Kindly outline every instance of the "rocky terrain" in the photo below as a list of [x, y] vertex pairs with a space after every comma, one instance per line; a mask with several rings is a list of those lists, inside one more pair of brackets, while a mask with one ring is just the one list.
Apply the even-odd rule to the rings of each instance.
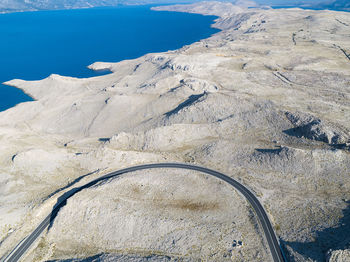
[[0, 0], [0, 12], [11, 12], [28, 11], [32, 11], [52, 9], [63, 9], [84, 8], [100, 6], [111, 6], [119, 4], [120, 0], [60, 0], [43, 0], [39, 1], [35, 0]]
[[[223, 30], [212, 37], [174, 51], [146, 55], [137, 59], [113, 63], [97, 62], [89, 67], [94, 70], [109, 69], [111, 74], [85, 79], [54, 75], [39, 81], [14, 80], [7, 83], [23, 90], [36, 100], [21, 104], [0, 114], [0, 255], [5, 254], [37, 226], [66, 191], [111, 171], [142, 163], [173, 162], [193, 163], [220, 171], [236, 179], [254, 191], [266, 209], [290, 261], [349, 261], [350, 241], [350, 13], [329, 11], [313, 11], [297, 9], [275, 10], [246, 9], [228, 3], [209, 2], [184, 6], [160, 7], [155, 9], [198, 13], [219, 16], [214, 26]], [[60, 211], [48, 230], [27, 255], [26, 261], [81, 261], [87, 257], [91, 261], [199, 261], [271, 261], [269, 251], [252, 210], [242, 196], [226, 185], [216, 180], [194, 172], [164, 169], [140, 172], [102, 183], [73, 196]]]
[[[0, 0], [0, 13], [14, 12], [31, 11], [45, 10], [68, 9], [86, 8], [99, 7], [109, 6], [124, 5], [129, 5], [152, 4], [159, 4], [159, 0]], [[189, 2], [190, 0], [175, 1], [173, 0], [162, 0], [162, 4], [178, 2]], [[195, 3], [195, 0], [190, 1]]]
[[[125, 5], [159, 4], [160, 0], [0, 0], [0, 13], [47, 10], [70, 9], [100, 7], [110, 6]], [[302, 1], [297, 1], [291, 0], [287, 2], [286, 1], [274, 2], [261, 0], [256, 2], [249, 0], [222, 0], [221, 2], [235, 3], [235, 5], [247, 7], [270, 4], [288, 5], [303, 4], [306, 8], [310, 7], [313, 8], [349, 11], [350, 9], [350, 4], [348, 0], [338, 0], [313, 2], [313, 3]], [[200, 2], [200, 0], [162, 0], [161, 4], [187, 3]]]

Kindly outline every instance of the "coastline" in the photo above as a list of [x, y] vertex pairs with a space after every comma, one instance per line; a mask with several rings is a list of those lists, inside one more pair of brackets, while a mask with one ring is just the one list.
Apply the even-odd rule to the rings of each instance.
[[[44, 11], [42, 12], [49, 11], [54, 11], [73, 10], [77, 10], [82, 9], [82, 10], [86, 9], [97, 8], [105, 8], [103, 7], [109, 8], [125, 6], [129, 6], [129, 5], [112, 5], [110, 6], [96, 6], [78, 7], [66, 8], [48, 9], [22, 9], [10, 11], [0, 11], [0, 14], [11, 14], [15, 13], [32, 12], [39, 12]], [[142, 5], [141, 3], [140, 5]]]
[[[187, 44], [190, 44], [217, 31], [211, 28], [213, 17], [203, 18], [194, 16], [184, 17], [177, 15], [169, 15], [163, 18], [162, 15], [152, 14], [153, 11], [149, 10], [152, 5], [146, 5], [128, 8], [128, 6], [121, 7], [105, 8], [85, 9], [86, 11], [75, 10], [51, 11], [38, 11], [41, 13], [36, 15], [33, 24], [30, 23], [32, 14], [27, 14], [23, 17], [21, 13], [9, 19], [2, 18], [4, 23], [8, 20], [16, 22], [21, 18], [29, 21], [28, 29], [34, 30], [33, 35], [39, 38], [43, 35], [48, 34], [48, 39], [55, 39], [58, 41], [52, 41], [43, 39], [42, 44], [46, 46], [41, 51], [34, 48], [38, 44], [30, 40], [26, 45], [33, 45], [34, 49], [26, 51], [31, 53], [17, 66], [16, 61], [12, 62], [10, 54], [15, 57], [18, 52], [24, 52], [19, 44], [12, 47], [5, 44], [3, 50], [8, 50], [8, 55], [4, 54], [3, 58], [10, 63], [8, 67], [3, 66], [2, 80], [8, 82], [12, 79], [19, 78], [29, 80], [43, 79], [49, 77], [51, 73], [82, 78], [94, 77], [101, 75], [98, 71], [92, 70], [88, 70], [91, 63], [102, 60], [115, 62], [123, 60], [136, 58], [151, 52], [158, 52], [177, 49]], [[153, 30], [149, 35], [143, 34], [139, 40], [144, 42], [142, 46], [136, 47], [134, 36], [130, 33], [124, 33], [121, 28], [111, 29], [115, 37], [111, 37], [111, 31], [106, 29], [104, 31], [98, 30], [95, 37], [91, 34], [81, 33], [79, 39], [86, 39], [86, 41], [82, 40], [76, 41], [76, 44], [56, 45], [62, 38], [69, 38], [73, 36], [69, 31], [80, 30], [85, 33], [84, 28], [74, 27], [66, 33], [61, 33], [59, 25], [52, 29], [48, 28], [37, 31], [29, 27], [38, 28], [34, 25], [44, 19], [52, 13], [53, 18], [46, 22], [55, 26], [56, 20], [67, 23], [71, 20], [76, 21], [79, 14], [89, 23], [93, 23], [95, 28], [99, 25], [102, 26], [111, 22], [119, 23], [133, 23], [128, 31], [134, 32], [137, 25], [133, 22], [126, 19], [123, 14], [132, 13], [135, 8], [136, 15], [143, 17], [147, 15], [154, 17], [149, 26], [155, 26], [156, 20], [164, 20], [164, 26], [160, 26], [158, 30]], [[183, 28], [185, 21], [189, 21], [195, 24], [203, 24], [198, 29], [197, 33], [187, 36], [182, 36], [182, 34], [189, 34], [189, 31]], [[9, 97], [15, 92], [10, 89], [7, 91], [4, 85], [0, 94], [5, 98], [8, 92]], [[98, 17], [102, 16], [107, 18], [98, 23], [91, 20], [91, 13]], [[23, 34], [16, 40], [10, 37], [8, 41], [15, 41], [20, 42], [25, 41], [27, 35]], [[54, 58], [56, 52], [63, 54], [52, 65], [49, 59]], [[159, 33], [168, 39], [159, 44], [156, 38]], [[132, 20], [141, 22], [145, 26], [141, 26], [143, 32], [148, 30], [146, 22], [141, 19]], [[65, 60], [70, 58], [74, 59], [73, 65], [65, 67]], [[2, 111], [8, 109], [9, 102], [4, 101], [1, 107]], [[175, 25], [172, 23], [175, 18], [185, 20]], [[9, 101], [13, 101], [13, 105], [18, 104], [14, 96]], [[53, 49], [51, 54], [45, 56], [41, 55], [49, 52], [49, 48]], [[127, 42], [132, 41], [133, 49], [128, 47]], [[55, 32], [55, 30], [59, 31], [57, 36], [50, 33], [50, 31]], [[67, 20], [64, 17], [66, 13], [72, 18]], [[104, 38], [107, 43], [105, 49], [102, 42]], [[165, 30], [169, 22], [169, 30]], [[95, 51], [87, 51], [89, 47]], [[112, 17], [121, 17], [119, 20]], [[49, 66], [42, 66], [47, 63]], [[121, 42], [118, 37], [122, 37]], [[28, 91], [24, 93], [28, 96]], [[22, 102], [22, 98], [17, 101]], [[29, 66], [28, 70], [25, 65]]]

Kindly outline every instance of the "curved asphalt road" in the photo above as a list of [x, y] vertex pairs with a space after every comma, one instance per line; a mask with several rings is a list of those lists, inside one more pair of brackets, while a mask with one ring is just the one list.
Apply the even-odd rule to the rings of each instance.
[[52, 223], [60, 208], [65, 205], [68, 198], [69, 198], [78, 192], [84, 189], [92, 186], [103, 180], [119, 176], [123, 174], [140, 170], [160, 168], [178, 168], [198, 171], [215, 177], [226, 182], [237, 189], [249, 202], [255, 211], [264, 232], [274, 261], [277, 262], [285, 262], [283, 254], [273, 228], [263, 207], [251, 191], [235, 180], [219, 172], [202, 167], [192, 165], [176, 163], [160, 163], [158, 164], [151, 164], [143, 165], [127, 168], [114, 172], [108, 174], [94, 180], [85, 185], [71, 190], [64, 194], [58, 201], [53, 210], [31, 234], [19, 243], [16, 247], [7, 257], [3, 257], [0, 261], [3, 262], [7, 262], [18, 261], [45, 229]]

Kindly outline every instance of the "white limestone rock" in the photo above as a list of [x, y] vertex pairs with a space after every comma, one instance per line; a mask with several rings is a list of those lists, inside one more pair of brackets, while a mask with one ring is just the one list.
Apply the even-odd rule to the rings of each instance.
[[[257, 195], [263, 204], [291, 261], [325, 261], [329, 250], [336, 250], [328, 257], [340, 257], [347, 253], [342, 243], [347, 241], [349, 233], [350, 165], [349, 143], [350, 117], [350, 84], [349, 35], [350, 13], [293, 9], [263, 10], [216, 2], [195, 4], [188, 6], [162, 7], [156, 9], [203, 13], [219, 16], [214, 26], [223, 30], [209, 38], [174, 51], [149, 55], [116, 63], [95, 63], [89, 67], [96, 70], [110, 70], [110, 74], [92, 78], [80, 79], [55, 75], [39, 81], [14, 80], [7, 83], [23, 90], [36, 100], [20, 104], [0, 114], [0, 256], [12, 248], [24, 237], [51, 211], [59, 196], [108, 172], [138, 164], [164, 162], [184, 162], [197, 164], [221, 171], [245, 184]], [[59, 213], [53, 225], [28, 255], [27, 260], [82, 259], [100, 254], [96, 259], [126, 258], [137, 261], [151, 255], [150, 259], [167, 259], [210, 260], [213, 253], [214, 260], [266, 261], [270, 259], [251, 210], [239, 196], [200, 176], [194, 176], [189, 180], [179, 171], [179, 177], [152, 171], [114, 180], [83, 191], [74, 196]], [[213, 202], [220, 203], [220, 213], [208, 210], [185, 211], [176, 205], [181, 199], [202, 205]], [[243, 246], [229, 249], [226, 244], [243, 235]], [[141, 180], [149, 185], [147, 192], [141, 188]], [[210, 237], [206, 244], [198, 234]], [[238, 224], [230, 227], [229, 216]], [[153, 201], [159, 193], [163, 201]], [[183, 225], [179, 218], [183, 215], [187, 218]], [[195, 243], [192, 254], [188, 243]], [[140, 241], [133, 241], [131, 236], [137, 236]]]
[[331, 251], [329, 256], [327, 260], [327, 262], [349, 262], [350, 260], [350, 249], [345, 249], [347, 250], [339, 250]]

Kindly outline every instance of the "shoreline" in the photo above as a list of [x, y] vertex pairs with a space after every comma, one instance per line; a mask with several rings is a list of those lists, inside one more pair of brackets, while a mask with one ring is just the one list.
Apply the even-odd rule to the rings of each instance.
[[[141, 3], [139, 4], [122, 4], [107, 6], [80, 7], [72, 8], [49, 9], [32, 9], [26, 10], [4, 11], [0, 11], [0, 15], [3, 14], [24, 13], [27, 12], [39, 12], [54, 11], [77, 10], [82, 10], [98, 8], [118, 8], [127, 7], [150, 6], [152, 11], [154, 9], [153, 8], [169, 6], [176, 6], [185, 5], [180, 3], [176, 4], [161, 4], [153, 3], [147, 4]], [[324, 11], [348, 12], [350, 12], [350, 9], [331, 9], [327, 8], [317, 7], [298, 5], [279, 5], [273, 6], [262, 6], [252, 7], [251, 10], [258, 9], [293, 9], [298, 8], [303, 10]]]
[[69, 8], [51, 9], [33, 9], [25, 10], [7, 11], [0, 12], [0, 16], [2, 14], [8, 14], [32, 12], [42, 12], [53, 11], [57, 11], [76, 10], [83, 10], [97, 8], [116, 8], [120, 7], [137, 6], [145, 6], [148, 4], [130, 5], [118, 4], [120, 5], [106, 6], [101, 6], [85, 7]]
[[[124, 5], [109, 7], [100, 7], [72, 9], [54, 10], [40, 10], [34, 12], [50, 12], [54, 11], [63, 12], [71, 10], [82, 10], [101, 9], [105, 9], [109, 10], [127, 8], [131, 7], [140, 8], [144, 9], [150, 12], [157, 12], [151, 8], [159, 5], [148, 4], [146, 5]], [[86, 69], [90, 69], [89, 70], [91, 76], [78, 76], [73, 78], [82, 79], [98, 77], [105, 75], [106, 74], [100, 74], [101, 70], [94, 70], [93, 65], [102, 62], [97, 62], [98, 60], [90, 64], [84, 65], [82, 70], [85, 74]], [[12, 108], [22, 103], [35, 101], [32, 95], [27, 91], [13, 84], [13, 80], [19, 80], [22, 78], [13, 78], [2, 83], [2, 85], [7, 86], [15, 87], [22, 91], [25, 95], [29, 96], [32, 100], [20, 102], [13, 106]], [[184, 47], [192, 44], [197, 41], [201, 41], [201, 40], [209, 37], [218, 32], [214, 32], [208, 36], [202, 37], [193, 42], [187, 43], [173, 49], [169, 48], [165, 48], [163, 52], [176, 51]], [[118, 61], [118, 59], [112, 63], [127, 61], [131, 59], [136, 59], [140, 57], [148, 54], [162, 51], [152, 50], [150, 53], [149, 50], [145, 50], [145, 53], [140, 56], [128, 58], [126, 59], [124, 58]], [[209, 17], [210, 21], [209, 28], [217, 29], [213, 26], [217, 17], [215, 16]], [[51, 74], [42, 78], [38, 78], [34, 80], [23, 80], [29, 82], [38, 81], [50, 78]], [[59, 75], [70, 77], [69, 73], [64, 74]], [[6, 108], [1, 112], [8, 110], [10, 108]]]
[[138, 3], [134, 4], [122, 4], [103, 6], [81, 7], [71, 8], [48, 9], [30, 9], [26, 10], [6, 11], [0, 11], [0, 15], [3, 14], [23, 13], [28, 12], [37, 12], [56, 11], [77, 10], [95, 9], [112, 8], [134, 7], [138, 7], [142, 6], [146, 7], [150, 6], [148, 7], [168, 6], [173, 4], [168, 4], [148, 3], [142, 3], [136, 4]]

